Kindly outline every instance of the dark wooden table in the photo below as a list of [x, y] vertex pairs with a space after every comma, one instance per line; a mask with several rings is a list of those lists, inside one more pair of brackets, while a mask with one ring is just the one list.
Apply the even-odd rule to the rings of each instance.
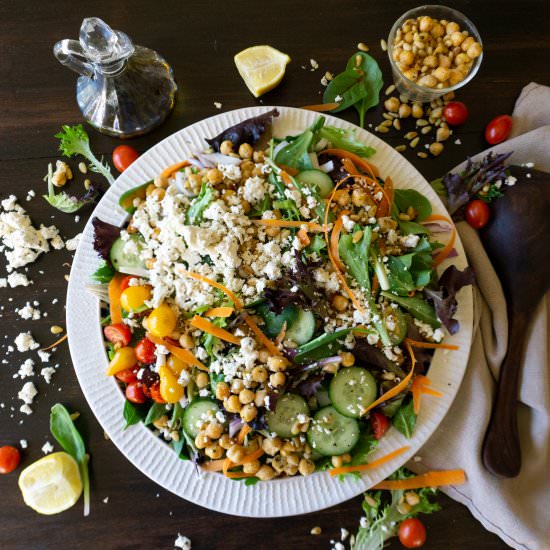
[[[292, 56], [283, 84], [260, 100], [264, 104], [300, 106], [320, 102], [320, 80], [326, 70], [339, 72], [359, 41], [367, 42], [389, 81], [389, 64], [378, 43], [399, 15], [417, 3], [410, 1], [328, 1], [226, 2], [207, 0], [201, 2], [128, 0], [84, 2], [2, 0], [0, 8], [0, 195], [16, 194], [36, 224], [56, 224], [65, 238], [81, 231], [90, 212], [84, 212], [77, 223], [74, 216], [56, 213], [39, 197], [46, 190], [42, 178], [49, 162], [55, 162], [57, 142], [53, 137], [60, 125], [82, 122], [75, 100], [75, 75], [58, 64], [52, 54], [52, 45], [61, 38], [76, 38], [82, 17], [95, 15], [127, 33], [138, 43], [157, 49], [173, 66], [180, 88], [175, 112], [159, 130], [131, 142], [140, 152], [184, 126], [219, 112], [212, 103], [221, 102], [226, 110], [257, 104], [244, 86], [233, 64], [233, 54], [248, 46], [267, 42]], [[192, 538], [194, 549], [283, 548], [330, 548], [330, 539], [338, 540], [341, 525], [354, 532], [361, 514], [360, 497], [319, 513], [283, 519], [257, 520], [227, 516], [192, 505], [155, 485], [134, 468], [105, 437], [82, 395], [74, 374], [66, 343], [51, 358], [61, 365], [50, 386], [35, 376], [39, 392], [32, 417], [20, 414], [17, 392], [23, 383], [11, 377], [27, 355], [12, 353], [1, 367], [0, 445], [28, 440], [30, 446], [23, 453], [23, 466], [38, 458], [45, 440], [53, 441], [48, 428], [49, 408], [58, 400], [83, 414], [78, 421], [92, 454], [92, 513], [83, 519], [81, 503], [59, 516], [41, 517], [24, 505], [17, 487], [17, 473], [0, 477], [1, 512], [0, 548], [171, 548], [178, 531]], [[458, 95], [470, 107], [470, 121], [456, 133], [463, 145], [449, 143], [440, 158], [423, 160], [408, 152], [409, 158], [429, 180], [485, 147], [481, 133], [487, 121], [497, 114], [510, 113], [520, 89], [532, 80], [550, 85], [550, 40], [550, 8], [546, 1], [461, 1], [451, 3], [477, 23], [485, 44], [485, 59], [477, 78]], [[69, 273], [71, 254], [62, 251], [44, 255], [28, 269], [34, 286], [0, 290], [2, 325], [6, 339], [0, 340], [0, 356], [19, 332], [29, 330], [43, 346], [51, 342], [50, 325], [64, 325], [65, 274]], [[464, 507], [442, 496], [443, 511], [425, 519], [429, 534], [428, 548], [494, 549], [507, 547], [494, 535], [484, 530]], [[37, 321], [22, 321], [13, 311], [29, 300], [37, 300], [48, 316]], [[94, 150], [109, 157], [117, 141], [90, 131]], [[381, 119], [381, 108], [368, 113], [367, 122], [376, 123]], [[308, 533], [315, 524], [323, 527], [323, 535], [315, 538]], [[311, 57], [320, 64], [317, 71], [304, 70]], [[38, 197], [25, 203], [27, 190], [34, 189]], [[356, 113], [348, 111], [342, 117], [355, 122]], [[390, 136], [391, 145], [401, 142]]]

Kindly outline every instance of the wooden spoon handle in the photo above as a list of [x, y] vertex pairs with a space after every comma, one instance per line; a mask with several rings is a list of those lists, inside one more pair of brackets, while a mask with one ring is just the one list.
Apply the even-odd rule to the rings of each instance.
[[508, 351], [501, 366], [494, 406], [483, 446], [482, 457], [485, 468], [495, 476], [506, 477], [516, 477], [521, 469], [521, 452], [518, 435], [517, 416], [518, 383], [528, 321], [524, 313], [515, 313], [511, 307], [508, 315], [510, 322], [508, 344]]

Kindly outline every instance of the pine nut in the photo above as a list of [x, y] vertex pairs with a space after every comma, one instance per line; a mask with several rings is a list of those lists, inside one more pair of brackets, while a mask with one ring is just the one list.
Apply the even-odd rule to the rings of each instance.
[[363, 42], [359, 42], [357, 45], [358, 50], [365, 52], [367, 52], [369, 51], [369, 47], [365, 44]]
[[418, 157], [422, 158], [426, 158], [429, 156], [424, 152], [418, 152], [417, 155]]
[[385, 91], [385, 95], [391, 95], [395, 90], [395, 85], [393, 84], [389, 86], [388, 86], [386, 90]]
[[418, 145], [420, 137], [416, 137], [410, 142], [409, 146], [412, 148], [414, 148]]
[[414, 138], [418, 135], [417, 132], [412, 131], [405, 134], [404, 138], [408, 140], [410, 140]]
[[386, 52], [387, 50], [387, 44], [386, 40], [382, 39], [380, 41], [380, 46], [382, 50], [382, 51]]
[[401, 126], [400, 121], [397, 117], [393, 122], [393, 127], [397, 130], [401, 130]]
[[426, 126], [421, 129], [421, 133], [424, 135], [428, 134], [432, 130], [432, 126]]
[[424, 119], [419, 119], [416, 121], [416, 125], [419, 127], [423, 127], [427, 125], [428, 125], [428, 121], [427, 121]]
[[79, 172], [80, 171], [82, 174], [86, 174], [87, 172], [87, 167], [85, 163], [84, 162], [80, 162], [78, 165]]
[[407, 146], [403, 144], [402, 144], [395, 147], [395, 150], [399, 152], [404, 152], [406, 150]]
[[319, 535], [323, 532], [322, 531], [321, 527], [317, 526], [316, 526], [312, 528], [310, 532], [312, 536], [313, 535]]

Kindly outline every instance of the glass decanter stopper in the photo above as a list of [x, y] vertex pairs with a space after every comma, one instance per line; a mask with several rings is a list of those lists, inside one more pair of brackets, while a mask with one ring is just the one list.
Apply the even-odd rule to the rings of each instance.
[[77, 81], [77, 102], [86, 120], [101, 132], [114, 136], [124, 138], [146, 133], [163, 122], [174, 106], [177, 89], [172, 70], [165, 60], [152, 50], [132, 43], [131, 39], [124, 33], [112, 29], [101, 19], [93, 17], [84, 19], [80, 31], [79, 40], [64, 39], [55, 44], [53, 51], [55, 56], [60, 62], [81, 75]]

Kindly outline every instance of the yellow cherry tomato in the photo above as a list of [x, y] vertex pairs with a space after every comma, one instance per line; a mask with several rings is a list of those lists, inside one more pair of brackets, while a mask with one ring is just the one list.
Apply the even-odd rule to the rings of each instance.
[[169, 367], [163, 364], [159, 369], [158, 373], [160, 378], [160, 386], [159, 388], [161, 396], [167, 403], [176, 403], [184, 396], [184, 388], [179, 383], [177, 378]]
[[170, 354], [167, 359], [167, 364], [170, 369], [178, 376], [184, 370], [189, 370], [189, 365], [174, 355]]
[[111, 376], [116, 374], [121, 371], [131, 368], [137, 364], [137, 360], [134, 348], [130, 347], [122, 347], [116, 351], [108, 366], [107, 375]]
[[148, 329], [152, 335], [161, 338], [168, 336], [175, 330], [177, 322], [177, 317], [173, 310], [166, 304], [162, 304], [153, 310], [148, 317], [147, 322]]
[[120, 299], [121, 307], [128, 312], [135, 311], [144, 305], [145, 301], [151, 299], [151, 289], [147, 286], [129, 286], [121, 293]]

